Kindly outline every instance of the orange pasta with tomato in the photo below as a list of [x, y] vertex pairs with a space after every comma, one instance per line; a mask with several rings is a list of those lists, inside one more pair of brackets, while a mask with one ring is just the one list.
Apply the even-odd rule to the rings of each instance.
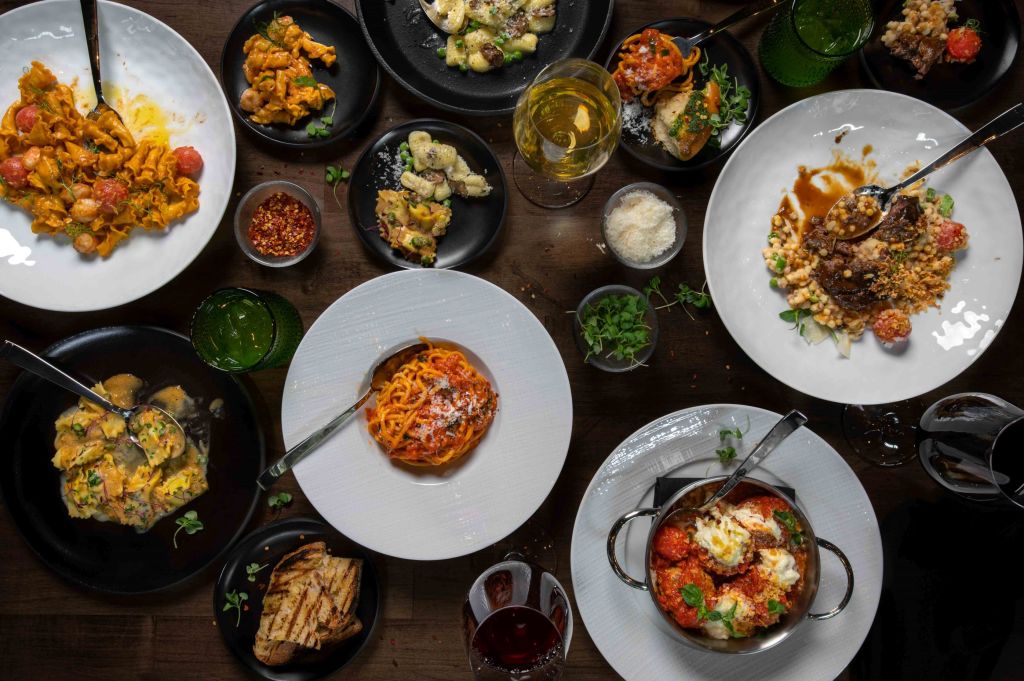
[[693, 48], [688, 56], [684, 57], [671, 37], [655, 29], [650, 28], [628, 38], [623, 42], [619, 55], [619, 61], [612, 75], [625, 102], [639, 97], [645, 106], [650, 106], [657, 95], [661, 93], [690, 92], [693, 87], [694, 78], [693, 69], [701, 60], [700, 48]]
[[476, 447], [487, 431], [496, 415], [498, 396], [487, 379], [478, 372], [460, 351], [436, 346], [426, 340], [428, 348], [400, 367], [377, 394], [375, 406], [367, 410], [368, 430], [391, 458], [413, 465], [440, 465], [458, 460]]

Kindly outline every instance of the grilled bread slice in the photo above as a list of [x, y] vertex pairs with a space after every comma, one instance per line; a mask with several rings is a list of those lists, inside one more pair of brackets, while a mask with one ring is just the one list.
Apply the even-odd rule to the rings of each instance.
[[326, 546], [323, 542], [314, 542], [285, 555], [274, 568], [264, 600], [262, 615], [254, 646], [254, 655], [268, 665], [279, 665], [289, 662], [304, 649], [319, 649], [321, 644], [317, 630], [321, 620], [331, 622], [338, 617], [330, 593], [324, 586], [321, 569], [327, 559]]
[[[358, 602], [362, 564], [361, 560], [349, 558], [327, 557], [321, 573], [325, 587], [338, 613], [338, 620], [325, 628], [332, 630], [337, 630], [346, 626], [354, 616], [355, 609]], [[321, 620], [321, 627], [325, 622]]]

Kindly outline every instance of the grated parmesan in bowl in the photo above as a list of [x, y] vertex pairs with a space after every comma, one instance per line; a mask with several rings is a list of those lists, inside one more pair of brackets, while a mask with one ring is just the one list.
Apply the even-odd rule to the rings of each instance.
[[687, 230], [686, 220], [681, 208], [674, 196], [665, 188], [652, 183], [641, 182], [624, 187], [612, 195], [606, 204], [604, 214], [603, 237], [614, 257], [627, 266], [639, 269], [649, 269], [661, 266], [673, 259], [682, 249]]

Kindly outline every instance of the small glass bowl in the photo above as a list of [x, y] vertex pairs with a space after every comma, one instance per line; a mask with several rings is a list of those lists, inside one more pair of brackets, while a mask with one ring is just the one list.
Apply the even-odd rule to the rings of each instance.
[[[306, 258], [315, 248], [320, 238], [322, 222], [319, 206], [311, 194], [302, 187], [292, 182], [281, 180], [272, 180], [255, 185], [239, 201], [234, 218], [234, 229], [236, 240], [242, 251], [252, 260], [264, 266], [279, 268], [295, 264]], [[270, 196], [280, 191], [303, 203], [310, 211], [313, 217], [315, 228], [313, 239], [304, 251], [294, 256], [269, 256], [259, 253], [248, 238], [248, 230], [255, 209]]]
[[[604, 207], [602, 225], [602, 237], [609, 251], [616, 260], [630, 268], [645, 270], [659, 267], [669, 262], [681, 252], [686, 238], [688, 224], [681, 205], [673, 194], [663, 186], [648, 182], [638, 182], [623, 187], [610, 196]], [[607, 232], [609, 215], [619, 204], [624, 196], [634, 191], [647, 190], [671, 206], [676, 225], [676, 235], [674, 243], [663, 253], [651, 260], [642, 262], [627, 259], [616, 251], [609, 240]]]
[[[614, 373], [620, 373], [630, 371], [647, 362], [654, 352], [658, 339], [658, 323], [655, 309], [648, 299], [639, 291], [626, 285], [608, 285], [596, 289], [585, 296], [577, 307], [574, 319], [574, 335], [577, 346], [586, 359], [587, 363], [603, 371]], [[626, 359], [618, 360], [602, 355], [593, 355], [587, 356], [590, 351], [583, 337], [580, 320], [584, 310], [588, 305], [592, 304], [609, 295], [631, 295], [638, 296], [646, 302], [647, 308], [645, 315], [645, 320], [650, 329], [650, 344], [635, 356], [635, 361]]]

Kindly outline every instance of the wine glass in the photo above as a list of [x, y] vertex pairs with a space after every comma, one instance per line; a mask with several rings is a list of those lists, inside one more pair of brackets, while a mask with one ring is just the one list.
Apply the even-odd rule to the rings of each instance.
[[562, 208], [576, 203], [586, 195], [593, 185], [595, 173], [606, 163], [617, 146], [621, 129], [621, 96], [609, 72], [595, 62], [573, 58], [555, 62], [543, 69], [519, 98], [514, 115], [514, 130], [517, 152], [513, 160], [513, 176], [520, 191], [528, 200], [544, 208]]
[[471, 668], [477, 681], [553, 681], [561, 677], [572, 632], [572, 614], [567, 595], [553, 574], [536, 564], [522, 559], [516, 554], [509, 554], [505, 560], [490, 567], [477, 578], [470, 589], [463, 607], [463, 633]]
[[873, 405], [845, 405], [842, 416], [842, 430], [848, 444], [859, 457], [876, 465], [886, 467], [902, 465], [913, 459], [917, 452], [916, 425], [924, 404], [917, 398], [891, 404]]

